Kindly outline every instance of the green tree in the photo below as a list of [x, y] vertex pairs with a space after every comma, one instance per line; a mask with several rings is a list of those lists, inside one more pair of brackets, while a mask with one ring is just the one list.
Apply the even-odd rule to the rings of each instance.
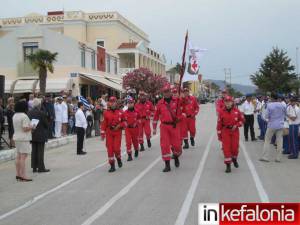
[[54, 68], [53, 64], [56, 60], [58, 54], [57, 52], [53, 53], [47, 50], [39, 49], [34, 53], [28, 56], [29, 61], [31, 64], [34, 70], [38, 71], [39, 79], [40, 93], [45, 96], [46, 90], [47, 73], [48, 71], [52, 73], [54, 72]]
[[276, 47], [277, 48], [273, 48], [272, 52], [265, 58], [257, 72], [250, 76], [250, 78], [254, 84], [258, 87], [260, 91], [265, 92], [270, 92], [277, 91], [283, 93], [287, 93], [297, 89], [299, 87], [299, 83], [297, 77], [297, 76], [294, 72], [294, 67], [291, 63], [291, 59], [287, 56], [287, 52], [283, 51]]

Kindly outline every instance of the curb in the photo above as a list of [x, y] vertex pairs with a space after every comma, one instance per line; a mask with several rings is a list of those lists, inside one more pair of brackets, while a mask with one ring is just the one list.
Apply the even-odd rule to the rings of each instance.
[[[61, 137], [63, 138], [52, 139], [46, 143], [45, 150], [45, 151], [65, 145], [66, 145], [75, 141], [76, 141], [76, 135], [71, 135], [73, 136]], [[15, 148], [13, 149], [5, 150], [1, 150], [0, 153], [0, 163], [6, 162], [12, 160], [14, 160], [16, 156], [16, 150]]]

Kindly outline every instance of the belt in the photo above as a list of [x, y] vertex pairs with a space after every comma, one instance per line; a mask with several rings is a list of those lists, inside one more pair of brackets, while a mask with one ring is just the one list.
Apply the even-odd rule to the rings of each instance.
[[229, 126], [223, 126], [223, 127], [228, 129], [232, 129], [234, 127], [231, 125], [227, 125]]
[[110, 126], [110, 128], [109, 126], [110, 130], [116, 130], [114, 129], [118, 126]]
[[188, 115], [187, 118], [192, 118], [193, 116], [192, 115]]
[[137, 128], [137, 125], [128, 125], [127, 128]]
[[162, 122], [162, 124], [169, 125], [174, 125], [174, 122]]

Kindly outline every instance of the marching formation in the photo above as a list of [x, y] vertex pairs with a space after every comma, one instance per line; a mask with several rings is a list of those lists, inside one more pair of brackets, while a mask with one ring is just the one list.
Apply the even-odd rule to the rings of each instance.
[[153, 118], [153, 135], [157, 135], [157, 128], [159, 120], [160, 122], [160, 143], [162, 158], [165, 163], [165, 167], [162, 172], [167, 172], [171, 171], [170, 160], [174, 159], [175, 167], [179, 167], [180, 163], [179, 158], [182, 153], [182, 145], [184, 141], [184, 149], [189, 148], [188, 136], [190, 133], [190, 144], [195, 147], [196, 121], [196, 116], [199, 111], [199, 107], [196, 97], [189, 95], [189, 89], [184, 89], [181, 95], [176, 87], [172, 87], [168, 84], [163, 87], [162, 91], [163, 97], [158, 102], [155, 107], [151, 101], [147, 100], [147, 94], [144, 92], [140, 92], [136, 103], [132, 97], [127, 100], [127, 110], [118, 109], [117, 99], [114, 97], [110, 97], [107, 109], [104, 113], [101, 125], [101, 137], [103, 141], [106, 137], [106, 144], [108, 159], [110, 166], [109, 172], [115, 172], [115, 159], [120, 169], [122, 166], [121, 151], [122, 131], [124, 128], [125, 132], [126, 149], [128, 157], [127, 161], [132, 161], [132, 146], [134, 150], [134, 157], [138, 159], [139, 152], [145, 151], [144, 142], [144, 138], [146, 138], [147, 146], [150, 149], [152, 145], [151, 142], [151, 118]]

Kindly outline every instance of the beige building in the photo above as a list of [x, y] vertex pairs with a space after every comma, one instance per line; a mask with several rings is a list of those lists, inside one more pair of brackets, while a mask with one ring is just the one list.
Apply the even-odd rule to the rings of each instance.
[[[54, 74], [49, 74], [47, 85], [50, 88], [46, 91], [55, 92], [60, 88], [67, 89], [72, 89], [75, 93], [90, 96], [109, 91], [112, 93], [122, 91], [121, 83], [123, 74], [136, 68], [145, 67], [157, 74], [165, 75], [165, 59], [164, 55], [157, 52], [149, 47], [150, 43], [148, 35], [117, 12], [91, 13], [85, 13], [81, 11], [74, 11], [68, 12], [58, 11], [56, 12], [48, 12], [48, 15], [30, 14], [24, 17], [0, 19], [0, 74], [4, 74], [6, 78], [6, 93], [17, 93], [37, 91], [36, 73], [32, 69], [30, 65], [26, 59], [26, 55], [31, 54], [39, 48], [46, 49], [52, 52], [58, 52], [58, 61], [54, 64], [55, 68]], [[27, 90], [21, 89], [26, 86]]]

